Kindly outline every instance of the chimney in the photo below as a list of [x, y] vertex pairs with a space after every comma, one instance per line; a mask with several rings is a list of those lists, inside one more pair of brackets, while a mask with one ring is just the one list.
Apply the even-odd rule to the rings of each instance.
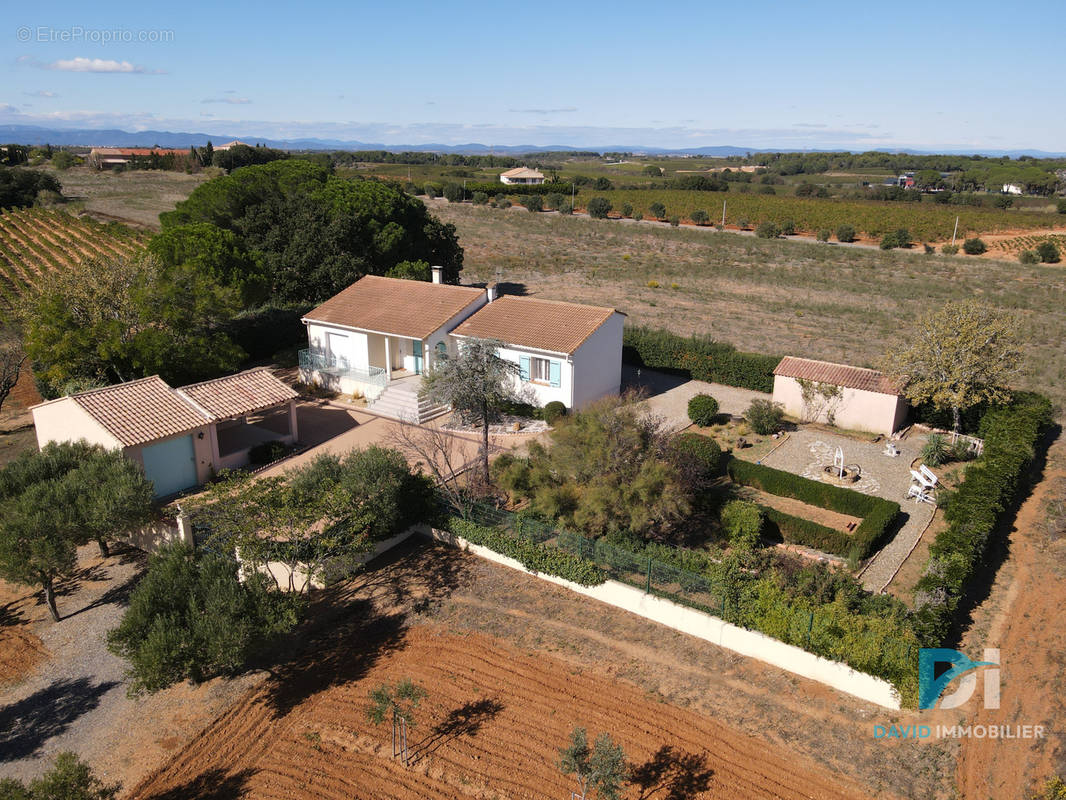
[[493, 283], [489, 283], [486, 287], [486, 293], [487, 301], [490, 303], [497, 299], [498, 293], [498, 289], [497, 285], [494, 281]]
[[443, 266], [431, 266], [432, 274], [432, 283], [437, 284], [442, 284], [442, 278]]

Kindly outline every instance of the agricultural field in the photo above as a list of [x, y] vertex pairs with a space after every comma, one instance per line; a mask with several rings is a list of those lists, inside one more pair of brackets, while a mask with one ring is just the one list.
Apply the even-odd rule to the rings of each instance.
[[91, 258], [106, 258], [130, 254], [141, 248], [146, 240], [145, 235], [118, 224], [103, 224], [53, 209], [33, 208], [0, 212], [0, 314], [16, 307], [20, 298], [35, 287], [43, 274], [63, 269]]

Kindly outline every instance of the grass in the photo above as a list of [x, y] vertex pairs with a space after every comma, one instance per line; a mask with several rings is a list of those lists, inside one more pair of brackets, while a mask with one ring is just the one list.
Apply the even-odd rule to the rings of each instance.
[[1045, 392], [1061, 405], [1066, 398], [1066, 288], [1066, 267], [1059, 265], [1023, 265], [1016, 262], [930, 255], [912, 251], [879, 251], [791, 241], [771, 241], [703, 230], [678, 229], [442, 203], [432, 204], [433, 214], [456, 225], [465, 253], [465, 280], [501, 280], [543, 297], [614, 306], [627, 313], [629, 323], [665, 327], [682, 334], [706, 334], [749, 351], [790, 354], [844, 362], [858, 366], [876, 366], [887, 349], [905, 340], [908, 327], [923, 313], [951, 299], [977, 297], [1020, 316], [1027, 343], [1023, 386]]

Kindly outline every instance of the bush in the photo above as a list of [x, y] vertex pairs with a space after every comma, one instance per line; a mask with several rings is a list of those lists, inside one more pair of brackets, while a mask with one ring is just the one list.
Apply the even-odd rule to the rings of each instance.
[[572, 215], [574, 210], [572, 203], [567, 199], [558, 206], [558, 212], [562, 215]]
[[932, 467], [941, 465], [949, 460], [951, 453], [948, 443], [943, 435], [932, 433], [927, 438], [926, 444], [922, 448], [919, 455], [925, 464]]
[[682, 433], [673, 438], [671, 445], [674, 449], [675, 455], [683, 464], [699, 473], [699, 477], [706, 480], [716, 478], [721, 472], [723, 459], [721, 447], [715, 440], [709, 437], [694, 433]]
[[633, 212], [633, 205], [627, 202], [622, 205], [620, 213], [623, 218], [628, 218], [632, 216]]
[[847, 534], [812, 521], [791, 515], [768, 506], [761, 506], [765, 517], [764, 529], [769, 538], [813, 548], [822, 552], [832, 554], [846, 554], [851, 546], [851, 537]]
[[670, 225], [677, 228], [680, 224], [680, 217], [677, 215], [672, 215], [668, 220]]
[[696, 225], [703, 226], [707, 224], [709, 220], [709, 215], [705, 210], [697, 209], [691, 212], [690, 217], [691, 221]]
[[485, 205], [488, 203], [489, 197], [486, 193], [478, 191], [480, 192], [474, 192], [471, 197], [472, 203], [475, 205]]
[[1020, 252], [1018, 258], [1019, 262], [1023, 264], [1036, 264], [1040, 262], [1040, 258], [1036, 251], [1032, 249], [1027, 249]]
[[594, 182], [593, 189], [597, 191], [608, 191], [614, 188], [613, 184], [607, 177], [599, 177]]
[[687, 409], [689, 418], [693, 423], [702, 427], [708, 427], [714, 424], [719, 412], [719, 403], [715, 398], [707, 394], [697, 394], [689, 400]]
[[522, 198], [522, 203], [529, 212], [538, 212], [543, 210], [543, 198], [539, 195], [527, 195]]
[[1045, 240], [1036, 246], [1035, 251], [1042, 263], [1058, 263], [1060, 260], [1060, 252], [1055, 243], [1049, 240]]
[[552, 193], [545, 196], [544, 201], [544, 208], [551, 210], [556, 210], [567, 200], [563, 195], [556, 193]]
[[457, 183], [450, 182], [445, 184], [443, 191], [443, 195], [448, 202], [452, 203], [461, 202], [464, 194], [463, 187]]
[[629, 364], [684, 373], [697, 380], [725, 384], [769, 393], [773, 386], [773, 370], [780, 361], [779, 357], [740, 352], [730, 345], [699, 336], [685, 338], [666, 330], [627, 325], [623, 333], [623, 359]]
[[738, 220], [738, 229], [743, 230], [748, 230], [750, 227], [750, 221], [746, 218], [743, 217]]
[[757, 237], [767, 239], [775, 239], [779, 237], [781, 233], [780, 229], [773, 221], [762, 221], [757, 227], [755, 232]]
[[448, 522], [448, 530], [471, 543], [489, 548], [499, 554], [515, 559], [532, 572], [548, 574], [586, 586], [600, 585], [606, 581], [606, 574], [595, 562], [550, 546], [514, 536], [498, 529], [485, 527], [457, 517], [452, 517]]
[[969, 238], [964, 241], [963, 246], [964, 252], [969, 255], [980, 255], [987, 252], [987, 247], [981, 238]]
[[612, 204], [606, 197], [594, 197], [589, 200], [587, 206], [587, 210], [590, 217], [596, 219], [603, 219], [607, 218], [609, 213], [612, 209]]
[[441, 196], [441, 191], [439, 187], [432, 183], [426, 183], [424, 186], [424, 194], [430, 198], [436, 198]]
[[64, 171], [75, 165], [76, 159], [72, 153], [62, 150], [55, 153], [51, 160], [52, 165], [58, 170]]
[[842, 224], [836, 230], [836, 237], [839, 242], [848, 243], [854, 242], [856, 238], [856, 231], [854, 227], [847, 224]]
[[821, 229], [817, 232], [816, 237], [817, 241], [822, 242], [828, 242], [832, 234], [831, 230], [825, 229]]
[[509, 198], [501, 195], [496, 197], [496, 207], [501, 209], [505, 209], [510, 208], [512, 204]]
[[549, 425], [553, 425], [558, 420], [566, 415], [567, 411], [565, 404], [560, 401], [551, 401], [544, 406], [542, 413], [542, 417]]
[[1066, 214], [1066, 199], [1062, 199], [1057, 202], [1056, 209], [1057, 207], [1057, 213], [1062, 214]]
[[880, 249], [887, 250], [898, 248], [909, 248], [911, 245], [911, 237], [909, 232], [905, 229], [898, 229], [885, 235], [880, 242]]
[[771, 435], [780, 429], [783, 416], [783, 410], [780, 404], [767, 400], [759, 399], [753, 401], [746, 412], [745, 417], [755, 433], [761, 435]]
[[636, 221], [641, 221], [643, 220], [643, 216], [642, 212], [637, 211], [632, 214], [632, 219]]
[[548, 181], [542, 184], [504, 184], [497, 181], [491, 182], [480, 182], [466, 181], [466, 193], [481, 192], [493, 197], [503, 194], [510, 195], [524, 195], [535, 194], [545, 196], [553, 194], [570, 197], [574, 187], [570, 182]]
[[660, 220], [664, 219], [666, 215], [666, 206], [660, 202], [654, 202], [649, 207], [649, 211], [653, 218]]
[[751, 501], [735, 500], [726, 504], [721, 510], [720, 519], [727, 537], [733, 546], [746, 549], [753, 549], [759, 542], [763, 526], [763, 513], [761, 507]]
[[120, 784], [106, 784], [94, 774], [90, 766], [79, 759], [74, 752], [65, 751], [57, 754], [53, 767], [38, 778], [32, 780], [28, 786], [13, 778], [0, 779], [0, 797], [4, 800], [113, 800], [119, 795]]
[[260, 443], [249, 450], [249, 460], [252, 465], [260, 465], [269, 464], [284, 458], [294, 451], [294, 447], [279, 441]]
[[781, 231], [782, 235], [788, 236], [795, 235], [796, 229], [794, 221], [790, 220], [786, 220], [781, 227]]
[[953, 255], [957, 254], [960, 249], [958, 245], [952, 244], [944, 244], [941, 248], [941, 252], [946, 255]]

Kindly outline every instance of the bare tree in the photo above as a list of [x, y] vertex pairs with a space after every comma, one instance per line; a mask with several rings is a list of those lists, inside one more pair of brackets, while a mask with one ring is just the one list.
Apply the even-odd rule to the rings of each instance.
[[19, 381], [23, 368], [27, 360], [27, 356], [20, 342], [13, 340], [0, 342], [0, 411], [4, 403]]
[[469, 466], [463, 450], [464, 440], [437, 427], [424, 426], [401, 420], [388, 436], [386, 443], [422, 465], [433, 477], [441, 494], [448, 500], [451, 506], [461, 511], [465, 508], [464, 503], [466, 496], [459, 477]]

